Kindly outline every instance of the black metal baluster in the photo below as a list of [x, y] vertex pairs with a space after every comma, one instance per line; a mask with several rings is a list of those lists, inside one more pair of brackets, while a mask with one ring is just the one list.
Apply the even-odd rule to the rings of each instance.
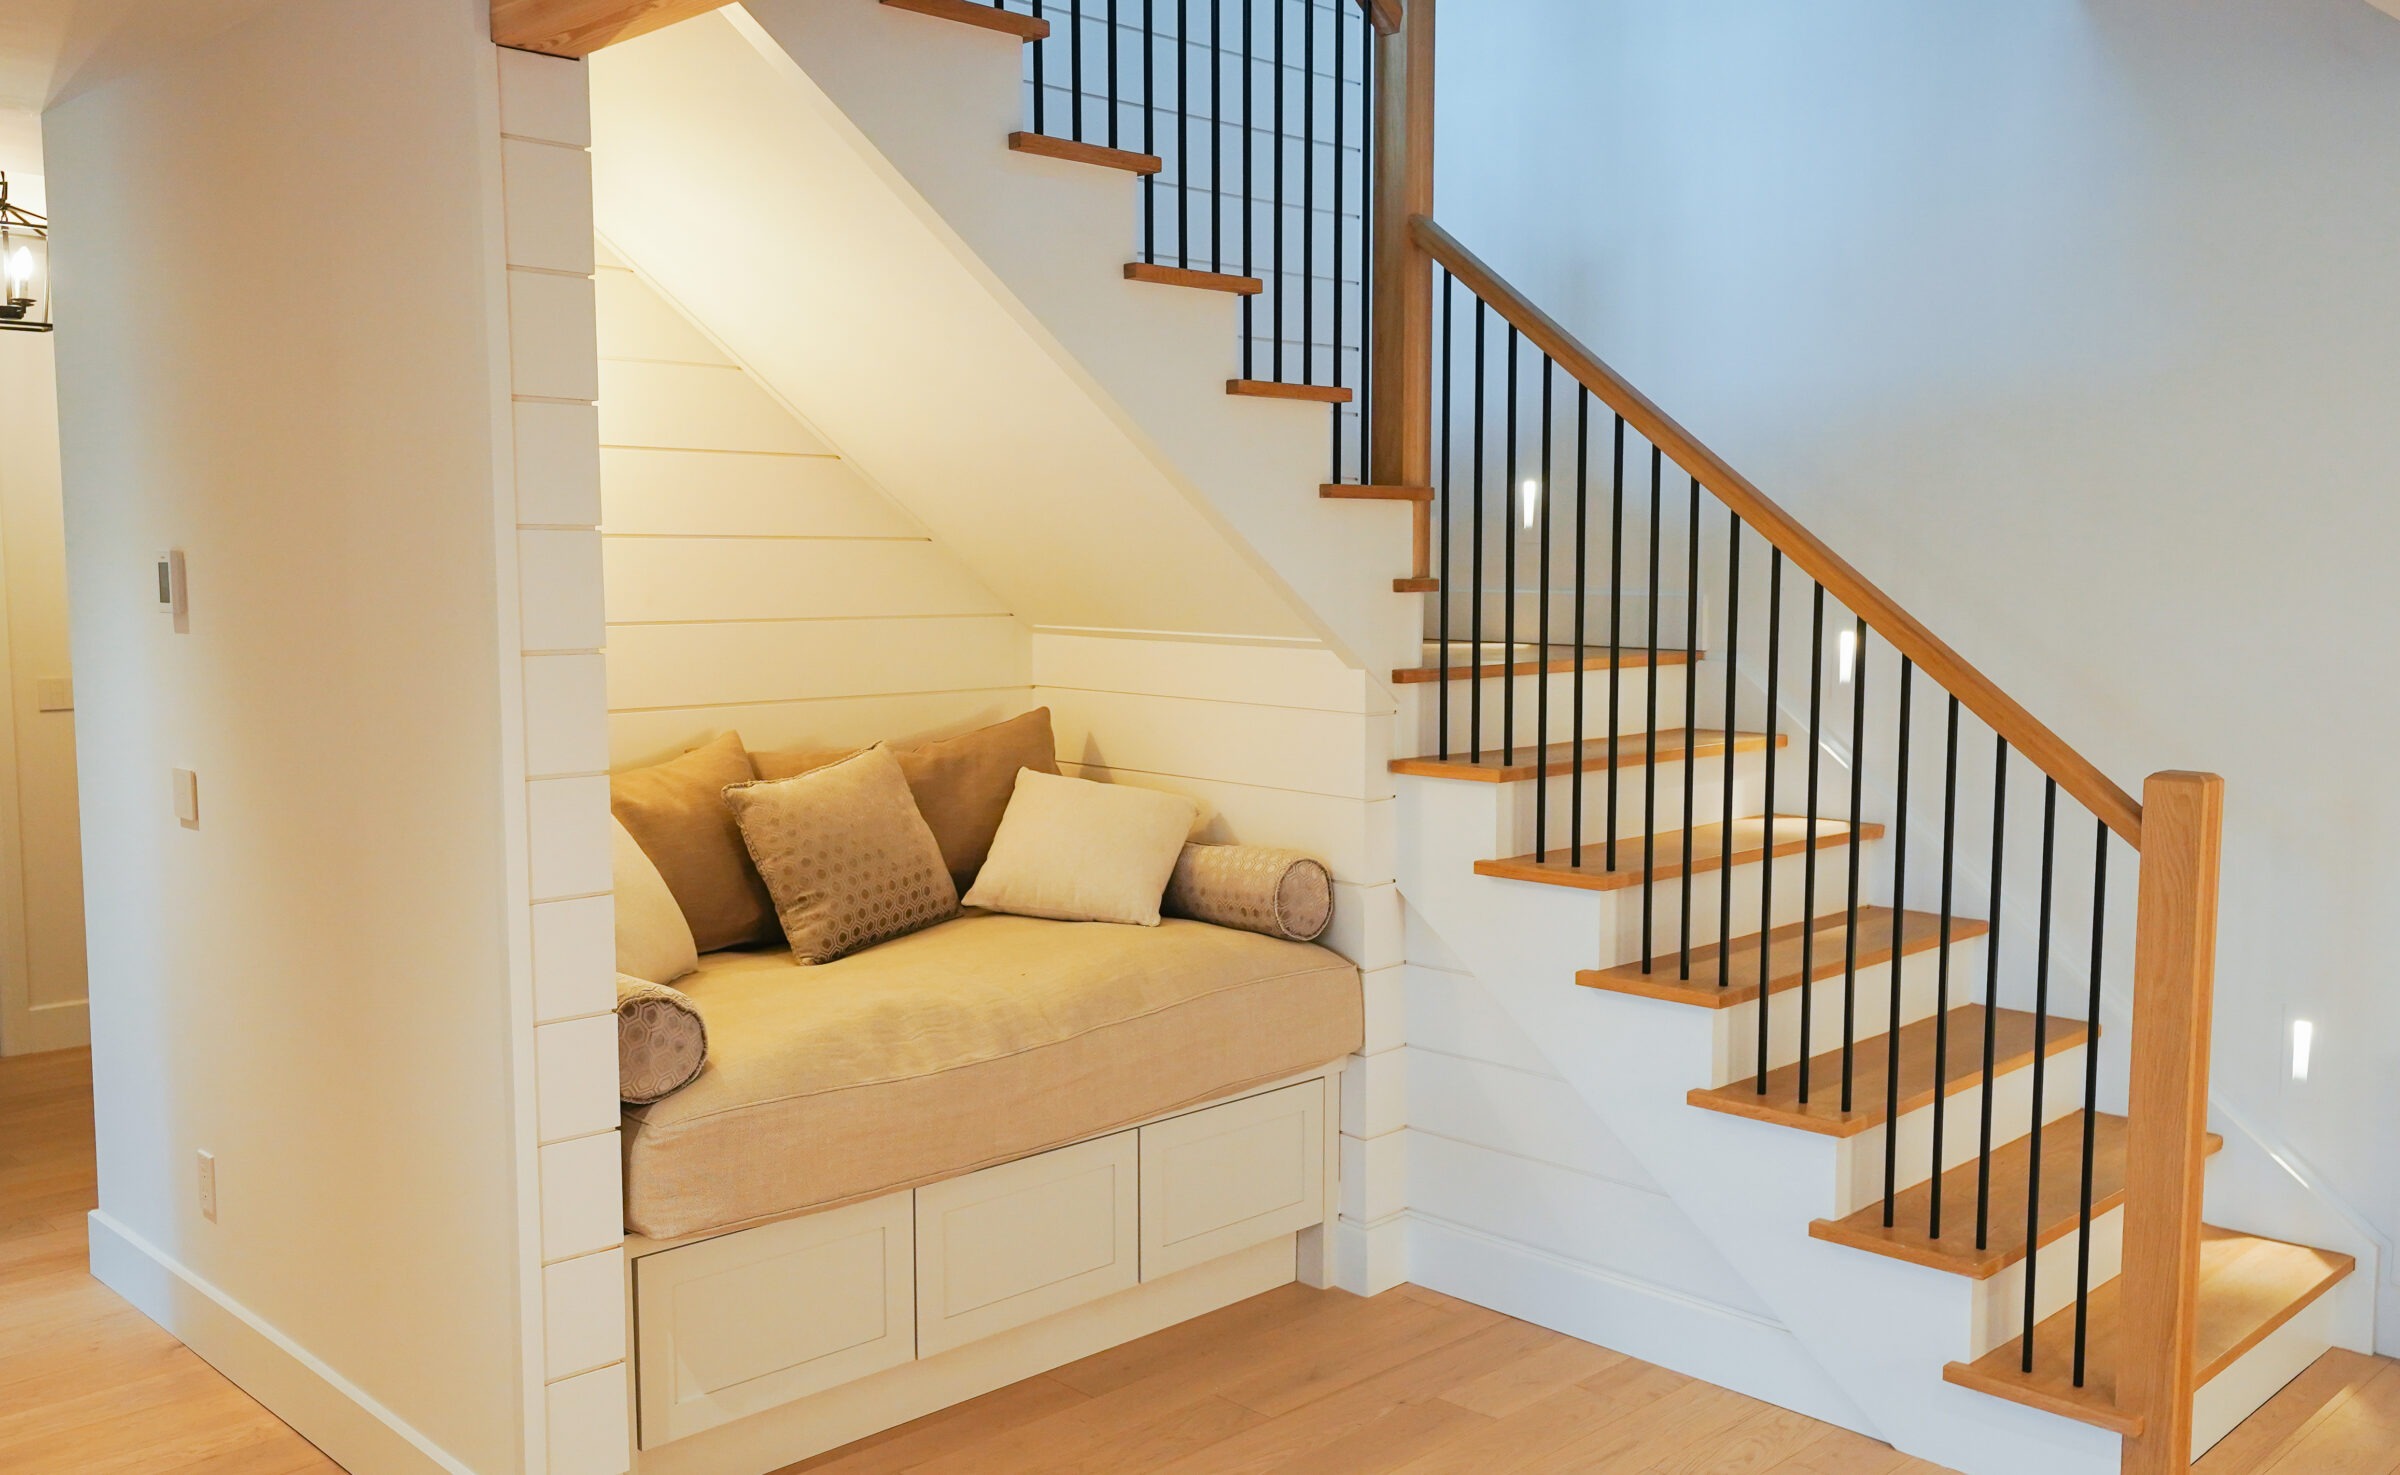
[[1663, 515], [1663, 453], [1653, 444], [1650, 495], [1647, 590], [1648, 605], [1645, 698], [1643, 880], [1641, 943], [1641, 970], [1645, 975], [1652, 972], [1656, 841], [1656, 761], [1659, 736], [1657, 719], [1660, 604], [1661, 542]]
[[1115, 149], [1120, 145], [1119, 30], [1118, 0], [1106, 0], [1105, 11], [1106, 35], [1104, 68], [1108, 114], [1105, 134], [1108, 147]]
[[1591, 392], [1579, 382], [1576, 440], [1576, 535], [1572, 694], [1572, 760], [1570, 786], [1572, 865], [1580, 869], [1584, 863], [1583, 808], [1584, 799], [1585, 669], [1584, 651], [1587, 639], [1587, 606], [1586, 599], [1589, 523], [1589, 441]]
[[1083, 47], [1082, 0], [1070, 0], [1070, 23], [1069, 50], [1071, 102], [1070, 135], [1074, 141], [1083, 142], [1084, 99], [1082, 59]]
[[2092, 1235], [2098, 1058], [2097, 1031], [2101, 1010], [2109, 833], [2105, 820], [2096, 822], [2090, 977], [2086, 1021], [2084, 1113], [2079, 1208], [2079, 1232], [2073, 1365], [2073, 1386], [2084, 1387], [2086, 1383], [2091, 1241]]
[[[1254, 96], [1255, 69], [1253, 16], [1256, 0], [1242, 0], [1241, 163], [1241, 274], [1247, 278], [1255, 275], [1253, 260], [1255, 239]], [[1256, 294], [1246, 293], [1241, 298], [1242, 343], [1242, 377], [1255, 380], [1255, 318]]]
[[[1723, 760], [1723, 785], [1720, 836], [1721, 852], [1731, 841], [1735, 815], [1735, 797], [1737, 702], [1740, 565], [1740, 547], [1743, 524], [1739, 513], [1730, 513], [1727, 591], [1728, 608], [1726, 629], [1724, 722], [1727, 740]], [[1720, 914], [1717, 961], [1719, 989], [1729, 986], [1733, 868], [1729, 861], [1720, 864]]]
[[2028, 1166], [2022, 1370], [2031, 1373], [2035, 1362], [2034, 1329], [2036, 1322], [2041, 1215], [2041, 1178], [2045, 1088], [2057, 781], [2045, 775], [2040, 892], [2037, 937], [2035, 1031], [2028, 1150]]
[[1303, 384], [1316, 384], [1314, 355], [1315, 299], [1315, 129], [1317, 85], [1315, 66], [1317, 4], [1309, 0], [1302, 6], [1303, 28], [1303, 68], [1301, 224], [1302, 254], [1301, 309], [1301, 370]]
[[[1780, 658], [1781, 590], [1783, 558], [1781, 549], [1770, 542], [1768, 665], [1766, 692], [1766, 757], [1763, 801], [1759, 968], [1756, 1093], [1764, 1097], [1768, 1090], [1771, 988], [1771, 950], [1763, 944], [1771, 931], [1776, 813], [1775, 806]], [[1734, 849], [1734, 836], [1721, 836], [1721, 863], [1730, 867]]]
[[[1344, 387], [1343, 343], [1345, 292], [1346, 219], [1344, 214], [1346, 167], [1346, 48], [1344, 27], [1337, 20], [1333, 28], [1333, 101], [1332, 184], [1331, 319], [1328, 344], [1331, 359], [1330, 382], [1337, 388]], [[1331, 407], [1333, 480], [1342, 481], [1342, 424], [1344, 408], [1338, 404]], [[1369, 480], [1362, 465], [1361, 482]]]
[[1224, 272], [1222, 240], [1223, 198], [1223, 87], [1222, 0], [1210, 0], [1210, 92], [1208, 116], [1210, 137], [1210, 271], [1217, 273]]
[[1470, 685], [1470, 759], [1480, 763], [1483, 749], [1481, 722], [1482, 718], [1483, 614], [1485, 581], [1484, 510], [1486, 351], [1486, 328], [1490, 308], [1478, 295], [1474, 299], [1474, 388], [1471, 412], [1471, 551], [1470, 658], [1472, 679]]
[[1271, 61], [1274, 85], [1271, 111], [1274, 154], [1271, 171], [1271, 203], [1273, 214], [1270, 251], [1273, 274], [1271, 320], [1273, 338], [1271, 360], [1272, 380], [1284, 381], [1285, 215], [1286, 211], [1285, 178], [1287, 144], [1285, 102], [1288, 85], [1285, 63], [1286, 22], [1281, 5], [1270, 3], [1274, 26]]
[[[1503, 763], [1514, 763], [1514, 729], [1517, 604], [1517, 520], [1513, 513], [1517, 491], [1518, 385], [1519, 329], [1511, 322], [1507, 330], [1504, 382], [1504, 466], [1501, 526], [1504, 565], [1502, 622], [1503, 626], [1502, 749]], [[1537, 660], [1533, 666], [1539, 680], [1541, 662]]]
[[[1687, 553], [1682, 845], [1679, 933], [1679, 979], [1688, 982], [1691, 976], [1691, 938], [1696, 775], [1699, 759], [1696, 731], [1697, 707], [1701, 488], [1696, 476], [1690, 478]], [[1732, 745], [1729, 732], [1725, 740], [1728, 753]]]
[[[1050, 39], [1045, 38], [1032, 44], [1032, 131], [1037, 134], [1045, 133], [1046, 102], [1045, 61]], [[1044, 17], [1044, 0], [1031, 0], [1031, 14], [1038, 20]]]
[[[1540, 427], [1540, 471], [1537, 498], [1539, 530], [1538, 580], [1541, 602], [1538, 618], [1539, 645], [1545, 667], [1550, 644], [1551, 498], [1549, 494], [1552, 467], [1553, 425], [1554, 361], [1546, 354], [1542, 357]], [[1549, 684], [1545, 670], [1536, 689], [1536, 734], [1532, 744], [1536, 755], [1535, 823], [1535, 856], [1548, 857], [1546, 817], [1551, 803], [1548, 785]]]
[[1947, 1063], [1954, 877], [1955, 873], [1959, 722], [1962, 703], [1956, 695], [1948, 696], [1937, 981], [1933, 1117], [1928, 1235], [1937, 1242], [1942, 1236], [1943, 1185], [1945, 1134]]
[[[1157, 156], [1155, 105], [1155, 0], [1143, 0], [1142, 19], [1143, 54], [1141, 74], [1142, 81], [1143, 153]], [[1156, 206], [1156, 175], [1147, 173], [1141, 177], [1143, 224], [1143, 261], [1156, 264], [1157, 211]]]
[[1189, 79], [1191, 40], [1189, 20], [1189, 0], [1177, 0], [1177, 83], [1175, 176], [1178, 264], [1185, 269], [1191, 269], [1189, 178], [1191, 109]]
[[1804, 1106], [1810, 1101], [1813, 1045], [1813, 999], [1817, 861], [1822, 735], [1821, 707], [1823, 663], [1824, 588], [1820, 582], [1814, 585], [1812, 606], [1806, 795], [1803, 862], [1803, 914], [1801, 919], [1800, 1048], [1798, 1071], [1798, 1102]]
[[1360, 227], [1358, 305], [1359, 339], [1356, 419], [1361, 483], [1372, 481], [1372, 431], [1378, 412], [1378, 387], [1373, 370], [1374, 286], [1377, 268], [1375, 161], [1376, 157], [1375, 64], [1376, 35], [1371, 16], [1363, 7], [1358, 18], [1362, 40], [1359, 169]]
[[[1847, 880], [1847, 899], [1845, 917], [1843, 1033], [1841, 1107], [1846, 1115], [1854, 1105], [1857, 938], [1862, 844], [1860, 832], [1865, 747], [1866, 623], [1854, 617], [1852, 673], [1853, 712]], [[1897, 1019], [1890, 1022], [1890, 1033], [1897, 1040]]]
[[[1887, 1083], [1883, 1225], [1888, 1229], [1894, 1226], [1897, 1168], [1899, 1101], [1900, 1049], [1904, 984], [1907, 854], [1909, 811], [1913, 661], [1905, 655], [1901, 658], [1896, 753], [1895, 859], [1889, 947], [1889, 997], [1887, 1017]], [[1853, 888], [1853, 938], [1855, 934], [1855, 884]]]
[[1614, 452], [1611, 539], [1611, 568], [1610, 647], [1605, 847], [1605, 869], [1614, 874], [1617, 868], [1617, 836], [1619, 825], [1619, 767], [1621, 683], [1623, 656], [1621, 640], [1623, 535], [1626, 425], [1622, 414], [1614, 415]]
[[1441, 268], [1441, 441], [1439, 457], [1439, 549], [1440, 563], [1437, 596], [1439, 699], [1437, 714], [1437, 745], [1439, 756], [1446, 761], [1451, 755], [1450, 718], [1453, 678], [1451, 654], [1451, 602], [1454, 585], [1452, 566], [1452, 482], [1454, 475], [1453, 380], [1454, 345], [1453, 324], [1454, 279], [1447, 266]]
[[[1989, 1201], [1994, 1104], [1991, 1086], [1995, 1066], [2000, 960], [2001, 912], [2005, 850], [2006, 785], [2009, 746], [2005, 738], [1995, 735], [1996, 744], [1991, 866], [1984, 1023], [1976, 1227], [1976, 1245], [1979, 1250], [1988, 1248]], [[1942, 1083], [1936, 1082], [1937, 1099]]]

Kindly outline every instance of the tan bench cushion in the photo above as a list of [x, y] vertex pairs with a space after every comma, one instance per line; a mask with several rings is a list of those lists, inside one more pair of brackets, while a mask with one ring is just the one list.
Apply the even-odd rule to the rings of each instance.
[[1364, 1016], [1358, 973], [1348, 962], [1321, 948], [1173, 918], [1154, 929], [972, 913], [827, 964], [799, 968], [782, 953], [715, 953], [678, 985], [704, 1015], [710, 1043], [709, 1069], [678, 1095], [624, 1112], [628, 1229], [655, 1238], [679, 1236], [875, 1196], [1015, 1158], [1336, 1060], [1360, 1047]]

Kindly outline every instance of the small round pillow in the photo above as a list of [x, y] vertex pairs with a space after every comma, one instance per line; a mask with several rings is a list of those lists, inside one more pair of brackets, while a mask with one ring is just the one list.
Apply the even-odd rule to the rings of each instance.
[[673, 988], [620, 975], [616, 989], [621, 1101], [637, 1105], [653, 1103], [685, 1087], [701, 1073], [708, 1049], [705, 1023], [690, 997]]
[[1295, 941], [1312, 942], [1326, 931], [1333, 911], [1330, 873], [1320, 861], [1296, 851], [1261, 846], [1187, 844], [1182, 851], [1166, 889], [1161, 909], [1168, 914]]

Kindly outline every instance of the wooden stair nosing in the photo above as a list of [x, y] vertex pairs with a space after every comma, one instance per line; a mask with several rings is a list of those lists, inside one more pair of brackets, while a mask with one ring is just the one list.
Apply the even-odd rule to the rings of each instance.
[[[1576, 867], [1566, 846], [1542, 854], [1476, 861], [1474, 871], [1480, 875], [1597, 891], [1625, 890], [1642, 884], [1642, 836], [1618, 837], [1619, 869], [1607, 868], [1605, 838], [1586, 840], [1584, 866]], [[1803, 818], [1778, 815], [1771, 845], [1767, 833], [1745, 835], [1748, 828], [1761, 822], [1755, 818], [1736, 822], [1736, 848], [1728, 858], [1718, 842], [1721, 824], [1696, 825], [1692, 875], [1713, 873], [1727, 863], [1746, 866], [1762, 859], [1804, 853], [1809, 847]], [[1654, 867], [1649, 874], [1656, 881], [1682, 877], [1682, 830], [1658, 832], [1654, 837]], [[1815, 849], [1833, 849], [1851, 842], [1853, 828], [1838, 821], [1819, 820]], [[1885, 833], [1881, 824], [1871, 822], [1857, 827], [1856, 833], [1869, 841]]]
[[1410, 503], [1431, 503], [1435, 498], [1435, 491], [1432, 487], [1343, 483], [1325, 483], [1320, 486], [1320, 498], [1337, 500], [1371, 500]]
[[[1506, 677], [1571, 673], [1578, 667], [1578, 658], [1573, 654], [1515, 661], [1503, 666], [1496, 661], [1479, 667], [1454, 659], [1447, 668], [1435, 665], [1394, 669], [1391, 680], [1396, 684], [1429, 684], [1441, 681], [1446, 671], [1459, 681], [1500, 679]], [[1652, 664], [1651, 653], [1645, 648], [1628, 648], [1613, 652], [1603, 647], [1586, 647], [1579, 662], [1585, 672], [1645, 668]], [[1657, 666], [1687, 665], [1695, 658], [1696, 652], [1662, 649], [1655, 653]]]
[[1221, 292], [1242, 296], [1254, 295], [1263, 292], [1264, 284], [1260, 278], [1137, 261], [1125, 264], [1124, 275], [1128, 280], [1153, 284]]
[[[1491, 749], [1479, 760], [1457, 755], [1447, 759], [1425, 756], [1390, 760], [1389, 768], [1394, 773], [1498, 784], [1536, 779], [1542, 771], [1561, 778], [1576, 770], [1591, 772], [1642, 765], [1651, 750], [1645, 734], [1619, 734], [1612, 759], [1608, 737], [1586, 738], [1580, 760], [1573, 756], [1574, 742], [1547, 743], [1541, 762], [1529, 757], [1505, 762]], [[1657, 762], [1664, 763], [1721, 756], [1728, 746], [1727, 734], [1717, 729], [1660, 729]], [[1736, 752], [1764, 751], [1768, 743], [1764, 733], [1738, 732], [1731, 735], [1731, 745]], [[1788, 745], [1790, 735], [1778, 733], [1775, 743], [1779, 748]]]
[[1012, 151], [1065, 161], [1116, 169], [1143, 175], [1158, 174], [1164, 167], [1160, 157], [1026, 131], [1009, 134], [1008, 143]]
[[[2194, 1386], [2202, 1387], [2354, 1271], [2355, 1261], [2347, 1255], [2202, 1225]], [[2116, 1406], [2116, 1366], [2120, 1279], [2111, 1279], [2089, 1293], [2086, 1380], [2080, 1389], [2071, 1381], [2075, 1308], [2071, 1305], [2038, 1323], [2034, 1330], [2035, 1371], [2022, 1372], [2023, 1336], [1974, 1361], [1949, 1363], [1942, 1373], [1946, 1382], [2133, 1437], [2142, 1432], [2142, 1421]]]
[[974, 4], [967, 0], [882, 0], [883, 4], [898, 9], [1011, 35], [1028, 42], [1046, 40], [1052, 29], [1046, 20], [1001, 10], [991, 6]]
[[[1756, 1076], [1714, 1088], [1693, 1088], [1686, 1099], [1693, 1106], [1825, 1136], [1851, 1138], [1885, 1122], [1887, 1104], [1888, 1035], [1854, 1041], [1852, 1110], [1840, 1110], [1841, 1054], [1839, 1047], [1810, 1057], [1810, 1099], [1804, 1104], [1797, 1099], [1798, 1062], [1769, 1071], [1766, 1094], [1755, 1091]], [[1902, 1116], [1931, 1104], [1935, 1098], [1934, 1062], [1938, 1017], [1930, 1016], [1900, 1029], [1902, 1087], [1897, 1107]], [[1949, 1011], [1948, 1077], [1940, 1084], [1940, 1095], [1955, 1095], [1981, 1084], [1984, 1005], [1966, 1004]], [[1993, 1075], [2005, 1075], [2033, 1062], [2036, 1021], [2033, 1013], [2004, 1008], [1993, 1012]], [[2043, 1053], [2054, 1056], [2084, 1044], [2092, 1033], [2084, 1021], [2054, 1017], [2047, 1020]]]
[[[1933, 1181], [1922, 1182], [1894, 1195], [1894, 1226], [1884, 1227], [1880, 1200], [1842, 1219], [1818, 1219], [1809, 1228], [1813, 1238], [1976, 1280], [1987, 1280], [2026, 1258], [2027, 1167], [2032, 1158], [2030, 1135], [1996, 1148], [1992, 1156], [1987, 1244], [1980, 1250], [1973, 1243], [1980, 1163], [1971, 1160], [1948, 1169], [1941, 1177], [1945, 1218], [1943, 1239], [1928, 1236]], [[2082, 1132], [2085, 1114], [2079, 1110], [2044, 1125], [2042, 1162], [2043, 1212], [2033, 1244], [2044, 1248], [2078, 1229], [2081, 1221]], [[2122, 1203], [2126, 1192], [2125, 1117], [2099, 1112], [2094, 1130], [2092, 1216], [2096, 1220]], [[2221, 1150], [2223, 1137], [2209, 1133], [2206, 1152]]]
[[1235, 396], [1312, 402], [1328, 404], [1348, 404], [1354, 399], [1353, 391], [1346, 387], [1234, 378], [1227, 381], [1227, 393]]
[[1404, 576], [1393, 579], [1393, 592], [1401, 594], [1438, 592], [1440, 585], [1439, 579], [1432, 576]]
[[[1727, 982], [1722, 988], [1714, 982], [1719, 944], [1712, 942], [1691, 949], [1690, 978], [1682, 978], [1681, 953], [1654, 957], [1651, 972], [1643, 974], [1638, 963], [1578, 971], [1576, 982], [1582, 986], [1712, 1009], [1730, 1008], [1758, 997], [1758, 933], [1732, 939]], [[1800, 986], [1800, 940], [1803, 930], [1812, 926], [1818, 935], [1811, 954], [1811, 982], [1842, 975], [1849, 964], [1844, 952], [1848, 927], [1846, 914], [1834, 913], [1807, 923], [1797, 921], [1779, 926], [1766, 935], [1771, 961], [1770, 992], [1778, 995]], [[1890, 907], [1860, 907], [1860, 948], [1855, 963], [1860, 970], [1889, 961], [1893, 954]], [[1942, 945], [1938, 913], [1906, 912], [1899, 943], [1903, 956], [1936, 950]], [[1989, 926], [1979, 919], [1951, 918], [1951, 942], [1958, 943], [1985, 936]]]

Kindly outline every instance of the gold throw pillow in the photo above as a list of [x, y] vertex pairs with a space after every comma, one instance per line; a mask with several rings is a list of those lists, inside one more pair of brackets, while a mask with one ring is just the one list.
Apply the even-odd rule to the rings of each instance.
[[958, 911], [958, 895], [934, 835], [918, 810], [900, 766], [889, 748], [880, 744], [853, 757], [788, 779], [733, 785], [724, 796], [773, 902], [796, 963], [830, 962], [850, 952], [949, 918]]
[[613, 813], [653, 863], [689, 924], [697, 951], [705, 953], [773, 938], [774, 908], [745, 851], [743, 840], [722, 798], [725, 787], [752, 779], [750, 759], [737, 733], [728, 733], [667, 763], [611, 775], [611, 800]]

